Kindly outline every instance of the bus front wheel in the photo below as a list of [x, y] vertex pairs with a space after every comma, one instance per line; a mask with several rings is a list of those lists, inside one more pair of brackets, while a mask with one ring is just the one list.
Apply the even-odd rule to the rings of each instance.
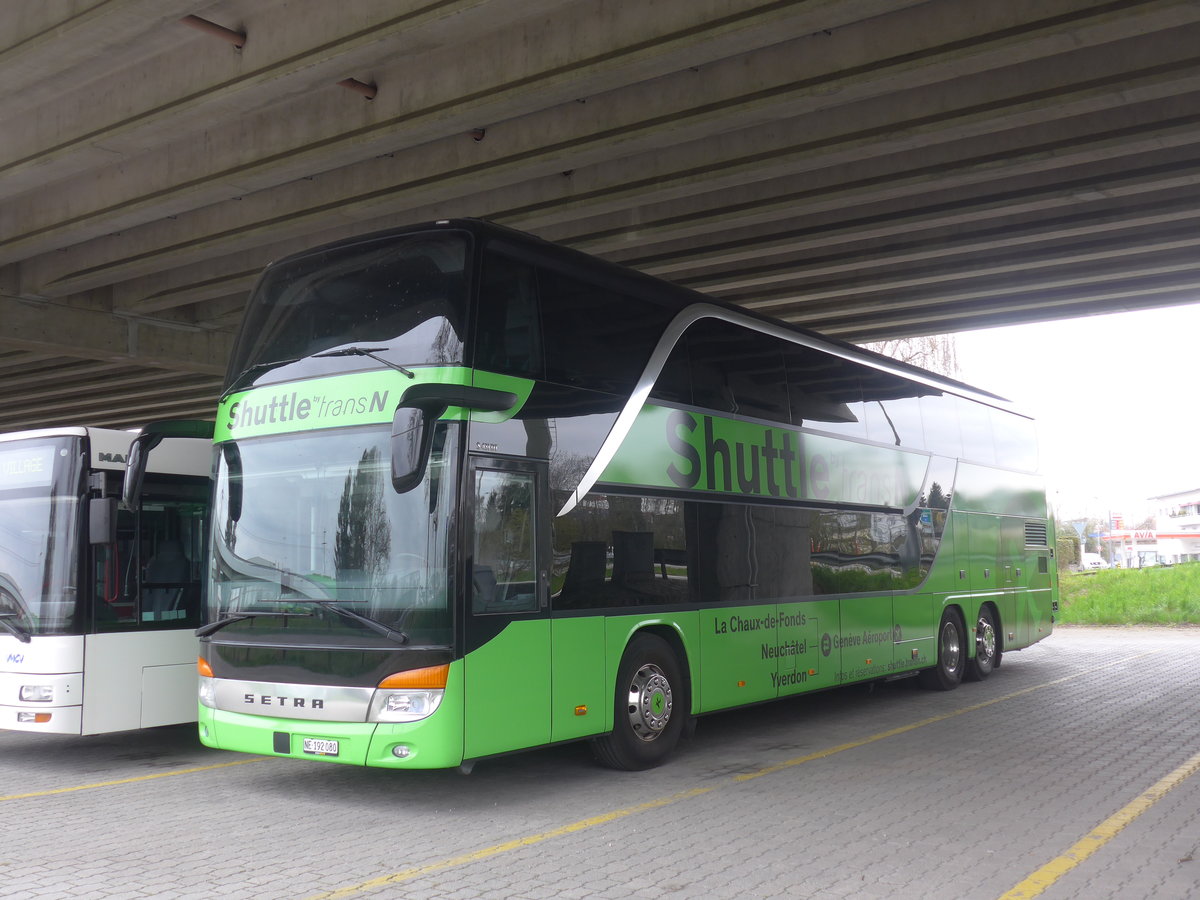
[[688, 707], [681, 667], [669, 643], [656, 635], [644, 633], [634, 637], [622, 656], [615, 690], [613, 731], [593, 740], [593, 752], [600, 763], [611, 768], [630, 771], [651, 768], [662, 763], [674, 749], [684, 728]]
[[946, 691], [954, 689], [961, 683], [964, 673], [966, 661], [965, 627], [961, 616], [957, 609], [949, 608], [944, 611], [939, 625], [937, 646], [938, 650], [937, 664], [933, 668], [924, 670], [919, 673], [919, 679], [922, 686], [929, 689]]

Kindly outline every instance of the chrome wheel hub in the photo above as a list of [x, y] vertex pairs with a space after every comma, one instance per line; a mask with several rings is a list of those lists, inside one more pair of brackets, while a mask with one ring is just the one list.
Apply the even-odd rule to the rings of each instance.
[[976, 657], [984, 663], [994, 658], [996, 650], [996, 635], [994, 627], [988, 619], [980, 618], [976, 630]]
[[952, 622], [947, 621], [943, 626], [940, 643], [942, 664], [945, 670], [952, 672], [959, 668], [962, 651], [960, 640], [959, 631]]
[[671, 686], [663, 671], [656, 665], [646, 664], [636, 672], [630, 685], [627, 706], [631, 729], [636, 736], [644, 741], [653, 741], [659, 736], [670, 720], [673, 706], [673, 698]]

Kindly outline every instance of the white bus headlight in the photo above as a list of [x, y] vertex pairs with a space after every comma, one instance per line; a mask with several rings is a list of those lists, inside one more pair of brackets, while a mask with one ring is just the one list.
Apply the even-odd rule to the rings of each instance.
[[198, 680], [198, 694], [199, 702], [206, 707], [215, 708], [215, 682], [213, 678], [201, 676]]
[[46, 703], [53, 702], [54, 698], [54, 689], [53, 685], [21, 685], [19, 693], [19, 697], [22, 702], [33, 702]]
[[367, 721], [378, 722], [413, 722], [427, 717], [436, 711], [443, 698], [449, 670], [448, 664], [394, 673], [380, 682], [372, 699]]

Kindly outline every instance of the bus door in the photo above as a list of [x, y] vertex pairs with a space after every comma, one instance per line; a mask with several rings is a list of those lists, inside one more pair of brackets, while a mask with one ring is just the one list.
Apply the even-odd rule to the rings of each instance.
[[467, 597], [465, 673], [465, 758], [474, 758], [547, 743], [550, 739], [550, 622], [548, 613], [549, 507], [545, 462], [475, 458], [471, 459], [465, 586]]
[[208, 515], [208, 479], [148, 475], [136, 515], [123, 509], [118, 512], [115, 543], [93, 545], [92, 629], [85, 639], [83, 699], [83, 734], [150, 727], [196, 721], [196, 683], [195, 662], [198, 646], [194, 631], [200, 620], [200, 589]]

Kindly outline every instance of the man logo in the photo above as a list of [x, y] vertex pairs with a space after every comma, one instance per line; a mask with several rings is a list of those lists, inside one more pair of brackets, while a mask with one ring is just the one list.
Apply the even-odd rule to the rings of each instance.
[[127, 460], [126, 456], [119, 453], [99, 452], [99, 460], [102, 462], [110, 462], [124, 464]]

